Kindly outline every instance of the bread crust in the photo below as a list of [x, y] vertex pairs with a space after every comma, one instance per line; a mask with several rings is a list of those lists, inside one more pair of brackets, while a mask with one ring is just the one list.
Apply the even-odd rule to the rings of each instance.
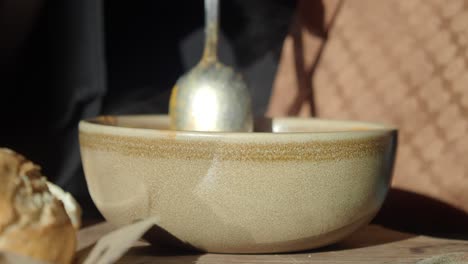
[[0, 193], [0, 250], [10, 251], [19, 254], [26, 255], [39, 260], [52, 263], [71, 263], [76, 249], [77, 241], [77, 234], [65, 210], [63, 203], [49, 191], [46, 178], [40, 173], [40, 167], [29, 161], [24, 157], [8, 149], [0, 149]]

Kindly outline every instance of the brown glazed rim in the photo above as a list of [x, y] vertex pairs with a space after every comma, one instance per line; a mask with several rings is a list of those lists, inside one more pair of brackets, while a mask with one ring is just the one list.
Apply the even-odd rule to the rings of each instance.
[[[211, 159], [215, 156], [221, 160], [264, 161], [318, 161], [357, 158], [375, 155], [386, 151], [396, 137], [396, 130], [372, 123], [351, 122], [359, 127], [370, 128], [365, 130], [314, 132], [244, 133], [202, 132], [178, 131], [161, 130], [146, 128], [132, 128], [101, 124], [101, 122], [115, 122], [115, 117], [99, 117], [88, 121], [81, 121], [80, 126], [80, 144], [82, 148], [94, 149], [107, 152], [118, 152], [126, 155], [152, 158], [203, 159]], [[281, 120], [301, 120], [297, 118], [285, 118]], [[341, 121], [325, 121], [329, 122], [343, 122]], [[348, 120], [346, 124], [351, 124]]]
[[121, 130], [157, 133], [169, 133], [184, 136], [208, 136], [221, 137], [228, 136], [245, 137], [268, 136], [266, 135], [285, 136], [295, 134], [341, 134], [345, 133], [362, 134], [369, 132], [397, 132], [397, 127], [383, 123], [361, 121], [330, 119], [309, 118], [299, 117], [280, 117], [271, 119], [276, 122], [283, 123], [292, 121], [303, 122], [308, 126], [315, 122], [328, 123], [336, 125], [343, 124], [351, 128], [347, 129], [320, 131], [298, 131], [276, 132], [222, 132], [200, 131], [177, 131], [166, 129], [160, 129], [140, 127], [120, 126], [117, 120], [121, 118], [131, 119], [148, 118], [155, 118], [169, 122], [169, 118], [168, 115], [108, 115], [104, 116], [99, 116], [80, 121], [80, 132], [82, 126], [93, 127], [96, 129], [108, 127], [115, 131]]

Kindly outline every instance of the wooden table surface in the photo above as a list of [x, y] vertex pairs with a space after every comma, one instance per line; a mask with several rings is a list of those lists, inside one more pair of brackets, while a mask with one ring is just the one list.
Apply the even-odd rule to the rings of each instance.
[[[277, 254], [243, 255], [190, 253], [185, 252], [159, 249], [140, 242], [136, 243], [117, 263], [171, 263], [175, 264], [184, 263], [260, 263], [264, 264], [273, 263], [387, 263], [468, 263], [468, 240], [459, 240], [439, 238], [402, 233], [374, 225], [369, 225], [338, 244], [317, 250], [313, 250], [299, 253]], [[109, 223], [102, 223], [82, 229], [78, 236], [79, 242], [78, 247], [77, 262], [82, 263], [97, 240], [114, 229]], [[457, 262], [447, 261], [452, 258], [458, 258]]]

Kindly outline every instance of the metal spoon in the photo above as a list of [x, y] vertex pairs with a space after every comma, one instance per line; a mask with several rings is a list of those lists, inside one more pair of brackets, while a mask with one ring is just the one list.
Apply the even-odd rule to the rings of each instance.
[[253, 121], [251, 107], [251, 98], [245, 82], [240, 74], [235, 72], [230, 68], [220, 63], [217, 58], [218, 24], [219, 0], [205, 0], [205, 32], [206, 36], [205, 45], [203, 56], [198, 65], [178, 79], [178, 80], [172, 91], [169, 110], [171, 129], [178, 130], [205, 131], [252, 131], [253, 127]]

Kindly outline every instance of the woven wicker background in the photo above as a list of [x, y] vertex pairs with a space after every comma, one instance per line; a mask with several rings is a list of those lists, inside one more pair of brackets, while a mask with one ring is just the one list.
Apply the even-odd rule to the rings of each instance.
[[[281, 63], [268, 114], [272, 116], [285, 115], [307, 115], [313, 112], [320, 117], [388, 122], [400, 128], [399, 147], [393, 185], [399, 188], [412, 191], [442, 200], [468, 212], [468, 11], [468, 0], [388, 0], [384, 1], [366, 0], [343, 0], [339, 5], [337, 1], [324, 1], [325, 26], [329, 26], [333, 10], [339, 10], [329, 31], [327, 40], [304, 26], [308, 18], [307, 11], [303, 11], [285, 44]], [[313, 67], [322, 46], [323, 50], [318, 66]], [[305, 59], [298, 64], [298, 47]], [[308, 3], [303, 3], [304, 10]]]

